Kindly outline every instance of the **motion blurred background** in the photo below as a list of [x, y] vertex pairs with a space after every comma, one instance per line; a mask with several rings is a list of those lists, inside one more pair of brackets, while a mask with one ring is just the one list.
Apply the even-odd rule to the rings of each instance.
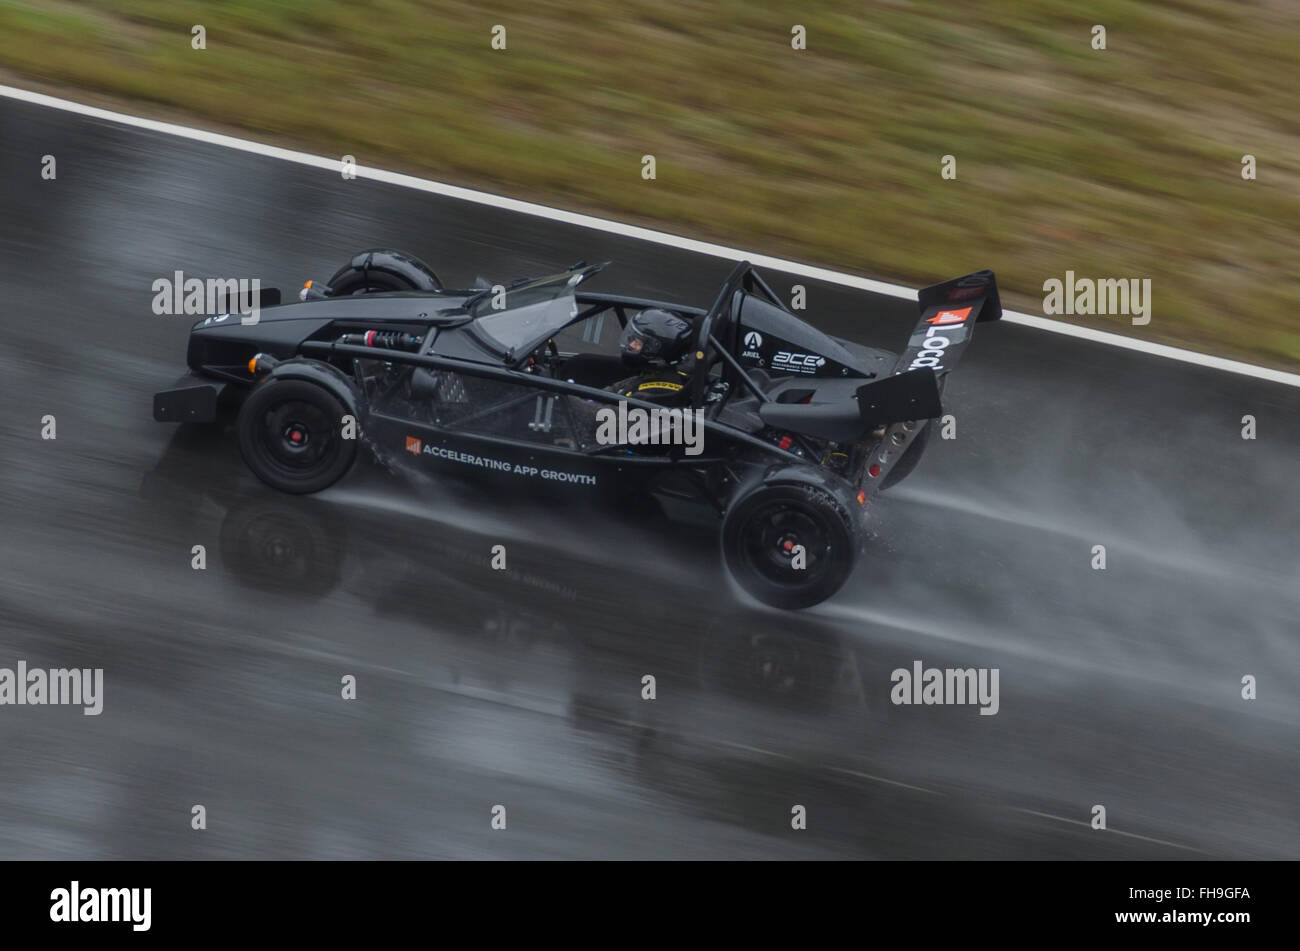
[[[799, 8], [767, 0], [716, 3], [503, 0], [490, 6], [448, 2], [300, 0], [41, 2], [0, 0], [0, 81], [290, 145], [575, 210], [582, 210], [913, 285], [993, 266], [1010, 307], [1041, 314], [1044, 280], [1065, 276], [1152, 278], [1153, 322], [1135, 329], [1127, 318], [1071, 317], [1073, 322], [1288, 369], [1300, 362], [1294, 302], [1300, 244], [1300, 133], [1295, 106], [1300, 77], [1300, 6], [1287, 0], [1150, 0], [1135, 2], [823, 2]], [[939, 175], [944, 155], [956, 157], [956, 180]], [[1242, 178], [1244, 155], [1257, 159], [1258, 180]], [[656, 156], [656, 179], [642, 179], [643, 155]], [[806, 50], [792, 48], [794, 26], [806, 28]], [[491, 48], [496, 25], [505, 26], [505, 50]], [[1092, 48], [1095, 25], [1105, 26], [1105, 50]], [[206, 49], [191, 46], [196, 24], [205, 28]]]
[[[0, 708], [0, 858], [1294, 858], [1300, 854], [1300, 636], [1299, 388], [1005, 322], [982, 329], [944, 393], [961, 418], [957, 440], [934, 440], [917, 472], [873, 506], [868, 546], [840, 596], [797, 616], [746, 603], [721, 576], [714, 525], [641, 524], [364, 466], [318, 498], [281, 496], [248, 473], [229, 427], [160, 427], [150, 400], [181, 371], [190, 319], [151, 314], [152, 281], [170, 275], [261, 275], [283, 287], [326, 276], [360, 247], [402, 247], [452, 283], [550, 272], [580, 258], [615, 261], [599, 289], [706, 305], [732, 264], [686, 249], [294, 163], [0, 96], [0, 667], [104, 668], [104, 715], [30, 705]], [[1073, 317], [1074, 322], [1292, 368], [1300, 359], [1293, 309], [1297, 243], [1296, 8], [1291, 4], [1206, 3], [830, 3], [790, 12], [773, 3], [507, 3], [490, 8], [407, 2], [0, 2], [0, 83], [706, 238], [915, 286], [992, 266], [1010, 306], [1040, 313], [1043, 281], [1065, 275], [1153, 279], [1152, 323]], [[895, 348], [917, 322], [914, 302], [795, 275], [765, 267], [775, 288], [807, 283], [810, 320], [828, 333]], [[1000, 670], [1000, 711], [891, 704], [892, 671], [915, 663]], [[490, 808], [509, 804], [509, 834], [490, 829]], [[510, 571], [487, 567], [493, 545], [508, 545]], [[808, 807], [808, 829], [790, 829], [792, 804]], [[341, 699], [342, 675], [357, 675], [358, 700]], [[659, 678], [655, 703], [640, 697], [647, 671]], [[209, 828], [191, 829], [193, 804], [208, 808]], [[43, 155], [57, 155], [57, 180], [41, 179]], [[1257, 157], [1259, 180], [1241, 178], [1244, 154]], [[1089, 825], [1095, 804], [1107, 807], [1106, 833]], [[1258, 419], [1258, 439], [1241, 439], [1243, 415]], [[1258, 699], [1242, 699], [1242, 677], [1258, 677]], [[956, 157], [957, 180], [940, 177], [942, 156]], [[807, 28], [807, 50], [791, 48], [793, 26]]]

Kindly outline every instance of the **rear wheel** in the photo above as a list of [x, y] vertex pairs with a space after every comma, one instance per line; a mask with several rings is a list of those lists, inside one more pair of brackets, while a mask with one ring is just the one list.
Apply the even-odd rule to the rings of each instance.
[[238, 425], [241, 452], [250, 469], [264, 482], [284, 492], [299, 494], [317, 492], [333, 484], [351, 468], [357, 453], [357, 441], [342, 437], [343, 417], [347, 411], [337, 398], [320, 386], [307, 381], [272, 377], [255, 388], [241, 407]]
[[731, 574], [744, 589], [760, 601], [780, 608], [802, 608], [812, 606], [833, 595], [843, 585], [853, 566], [857, 545], [849, 511], [828, 492], [817, 487], [792, 484], [762, 485], [732, 505], [723, 521], [722, 542], [724, 559]]

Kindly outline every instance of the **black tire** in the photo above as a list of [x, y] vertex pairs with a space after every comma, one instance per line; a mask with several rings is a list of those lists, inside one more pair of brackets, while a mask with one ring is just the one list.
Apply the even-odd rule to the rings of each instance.
[[256, 589], [315, 599], [332, 591], [341, 581], [343, 560], [346, 550], [346, 532], [343, 525], [328, 508], [308, 500], [291, 500], [270, 496], [240, 504], [228, 511], [220, 529], [220, 543], [223, 565], [240, 583]]
[[926, 425], [910, 444], [902, 456], [894, 466], [886, 475], [879, 488], [882, 492], [902, 481], [916, 468], [925, 450], [933, 423]]
[[708, 683], [737, 696], [763, 704], [775, 703], [796, 706], [813, 706], [824, 702], [830, 695], [834, 671], [834, 641], [820, 631], [803, 625], [791, 627], [787, 621], [769, 616], [742, 617], [738, 620], [718, 621], [709, 627], [702, 647], [701, 670]]
[[348, 412], [337, 398], [319, 385], [303, 380], [270, 377], [252, 390], [241, 409], [238, 421], [239, 444], [244, 460], [257, 477], [274, 488], [293, 494], [313, 493], [330, 486], [350, 470], [357, 456], [357, 440], [342, 438], [342, 417]]
[[[764, 604], [793, 610], [812, 606], [835, 594], [847, 579], [856, 557], [857, 541], [849, 511], [826, 490], [811, 486], [784, 483], [759, 486], [729, 507], [722, 526], [722, 546], [725, 565], [741, 587]], [[794, 548], [803, 545], [807, 564], [801, 569], [793, 567]]]
[[358, 253], [329, 279], [330, 296], [350, 296], [360, 294], [399, 291], [432, 291], [441, 289], [442, 285], [432, 270], [419, 259], [401, 252], [387, 249], [373, 249]]

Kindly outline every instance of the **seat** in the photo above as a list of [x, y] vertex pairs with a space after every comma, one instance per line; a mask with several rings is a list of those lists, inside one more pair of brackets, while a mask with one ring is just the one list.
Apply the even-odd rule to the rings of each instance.
[[602, 389], [631, 375], [633, 371], [624, 366], [620, 357], [598, 354], [577, 354], [561, 362], [556, 369], [556, 377], [595, 388]]

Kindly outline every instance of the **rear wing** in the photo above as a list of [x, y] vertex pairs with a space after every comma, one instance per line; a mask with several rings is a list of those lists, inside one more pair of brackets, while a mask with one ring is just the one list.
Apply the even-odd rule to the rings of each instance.
[[920, 319], [893, 372], [897, 374], [929, 367], [939, 379], [956, 364], [972, 336], [975, 323], [1001, 319], [1002, 312], [995, 276], [991, 270], [984, 270], [927, 287], [919, 292]]
[[944, 375], [953, 367], [972, 337], [974, 323], [1001, 319], [1002, 312], [994, 273], [988, 269], [922, 289], [919, 293], [920, 320], [892, 373], [862, 384], [855, 390], [855, 399], [823, 402], [793, 403], [765, 402], [759, 407], [759, 416], [770, 426], [841, 442], [851, 442], [877, 427], [937, 418], [942, 414], [941, 394]]

